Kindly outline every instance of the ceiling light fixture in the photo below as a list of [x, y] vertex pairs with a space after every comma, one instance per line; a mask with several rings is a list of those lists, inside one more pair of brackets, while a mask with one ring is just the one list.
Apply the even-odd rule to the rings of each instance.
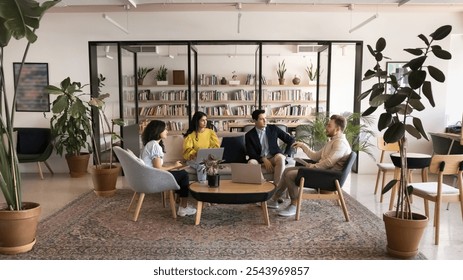
[[399, 7], [405, 4], [411, 0], [402, 0], [398, 2], [398, 5]]
[[128, 0], [126, 1], [130, 3], [129, 4], [133, 6], [135, 8], [137, 8], [137, 4], [135, 0]]
[[349, 33], [351, 33], [360, 28], [364, 26], [370, 22], [378, 17], [379, 16], [377, 13], [375, 14], [369, 18], [349, 30]]
[[114, 20], [107, 15], [105, 14], [102, 15], [104, 19], [105, 19], [121, 30], [128, 34], [129, 34], [129, 31]]

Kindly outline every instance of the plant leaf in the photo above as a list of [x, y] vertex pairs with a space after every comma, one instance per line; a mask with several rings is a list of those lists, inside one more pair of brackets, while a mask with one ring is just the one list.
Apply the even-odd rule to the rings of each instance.
[[403, 50], [405, 51], [416, 56], [419, 56], [423, 54], [423, 50], [419, 48], [411, 49], [412, 48], [408, 48]]
[[433, 66], [429, 65], [428, 67], [428, 71], [431, 76], [432, 77], [437, 81], [443, 83], [445, 80], [445, 76], [443, 72], [437, 68]]
[[420, 139], [421, 138], [421, 134], [420, 133], [413, 125], [407, 124], [405, 126], [406, 131], [411, 135], [417, 139]]
[[375, 52], [373, 48], [369, 45], [367, 45], [367, 47], [370, 52], [372, 56], [375, 56]]
[[447, 51], [441, 49], [433, 48], [432, 51], [435, 56], [441, 59], [448, 60], [450, 60], [452, 57], [451, 53]]
[[429, 81], [425, 81], [422, 88], [422, 91], [424, 95], [428, 100], [431, 106], [434, 107], [435, 107], [435, 102], [433, 98], [432, 87], [431, 82]]
[[413, 123], [414, 127], [418, 130], [425, 139], [429, 141], [428, 137], [423, 127], [421, 120], [418, 118], [414, 117], [413, 119]]
[[419, 38], [424, 41], [424, 43], [428, 46], [430, 45], [429, 41], [426, 36], [425, 36], [422, 34], [421, 34], [417, 36], [419, 37]]
[[423, 70], [418, 70], [416, 71], [411, 71], [409, 74], [408, 80], [409, 84], [412, 89], [417, 89], [422, 86], [426, 78], [427, 73]]
[[398, 181], [397, 179], [394, 179], [392, 180], [386, 184], [387, 185], [383, 188], [382, 193], [383, 194], [387, 193], [389, 190], [393, 188]]
[[409, 104], [416, 110], [421, 111], [425, 109], [425, 107], [419, 99], [409, 99]]
[[395, 107], [402, 103], [407, 97], [407, 95], [403, 94], [394, 94], [389, 96], [391, 97], [385, 102], [385, 106], [386, 108], [390, 108]]
[[392, 116], [391, 114], [386, 112], [381, 114], [378, 120], [378, 130], [381, 131], [387, 127], [392, 123]]
[[452, 26], [450, 25], [446, 25], [439, 27], [437, 30], [430, 34], [430, 37], [437, 41], [437, 40], [441, 40], [448, 36], [451, 32], [452, 30]]
[[381, 52], [385, 49], [386, 45], [386, 40], [382, 37], [381, 37], [377, 40], [376, 45], [376, 50], [377, 52]]
[[416, 70], [415, 71], [421, 68], [424, 63], [426, 59], [426, 56], [421, 56], [416, 58], [415, 58], [411, 60], [402, 67], [404, 68], [408, 67], [412, 70]]
[[384, 139], [386, 142], [387, 143], [393, 143], [398, 141], [404, 137], [405, 133], [405, 125], [401, 122], [397, 122], [388, 127], [384, 134]]
[[377, 108], [378, 107], [372, 107], [374, 106], [370, 107], [362, 113], [362, 116], [368, 116], [372, 114]]

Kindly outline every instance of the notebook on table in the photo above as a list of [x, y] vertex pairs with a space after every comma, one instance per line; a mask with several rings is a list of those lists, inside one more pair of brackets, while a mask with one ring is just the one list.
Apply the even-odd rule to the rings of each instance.
[[210, 155], [214, 157], [214, 159], [221, 160], [222, 160], [224, 151], [224, 148], [206, 148], [202, 149], [199, 149], [197, 153], [196, 159], [196, 163], [198, 163], [198, 164], [202, 162], [210, 156]]
[[261, 164], [235, 163], [231, 163], [231, 168], [232, 182], [235, 183], [259, 184], [261, 184], [266, 181], [262, 175]]

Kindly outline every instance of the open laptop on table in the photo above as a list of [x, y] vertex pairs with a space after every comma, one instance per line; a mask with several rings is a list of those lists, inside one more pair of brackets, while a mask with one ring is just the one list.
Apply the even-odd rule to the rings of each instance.
[[198, 164], [202, 162], [209, 157], [209, 155], [213, 156], [215, 159], [220, 160], [223, 158], [224, 148], [205, 148], [203, 149], [199, 149], [197, 153], [196, 162]]
[[266, 182], [262, 174], [261, 165], [259, 164], [236, 163], [230, 163], [231, 167], [232, 182], [235, 183], [261, 184]]

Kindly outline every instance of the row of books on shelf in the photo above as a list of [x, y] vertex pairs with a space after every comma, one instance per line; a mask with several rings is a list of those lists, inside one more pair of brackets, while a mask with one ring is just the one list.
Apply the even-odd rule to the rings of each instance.
[[263, 95], [263, 100], [266, 101], [292, 101], [296, 100], [301, 101], [312, 101], [313, 99], [313, 93], [309, 91], [303, 91], [299, 89], [290, 89], [286, 90], [273, 90], [275, 91], [266, 90]]
[[202, 101], [223, 101], [234, 100], [251, 101], [255, 100], [255, 91], [248, 91], [240, 89], [241, 90], [225, 91], [214, 90], [206, 91], [201, 91], [199, 94], [199, 99]]
[[162, 104], [160, 105], [147, 107], [143, 107], [139, 108], [139, 115], [142, 116], [176, 116], [180, 117], [184, 116], [188, 116], [188, 112], [187, 107], [186, 105], [172, 105]]
[[186, 101], [188, 97], [188, 90], [181, 90], [159, 91], [152, 91], [148, 89], [145, 89], [138, 92], [138, 100], [143, 101], [151, 100], [168, 101]]
[[304, 105], [284, 105], [286, 106], [275, 107], [277, 108], [268, 106], [267, 105], [266, 112], [271, 112], [271, 114], [269, 115], [276, 116], [306, 116], [311, 115], [313, 110], [316, 110], [310, 106]]
[[251, 115], [253, 111], [257, 109], [257, 106], [251, 105], [229, 106], [231, 105], [225, 104], [224, 105], [214, 106], [199, 106], [198, 110], [203, 112], [210, 116], [247, 116]]

